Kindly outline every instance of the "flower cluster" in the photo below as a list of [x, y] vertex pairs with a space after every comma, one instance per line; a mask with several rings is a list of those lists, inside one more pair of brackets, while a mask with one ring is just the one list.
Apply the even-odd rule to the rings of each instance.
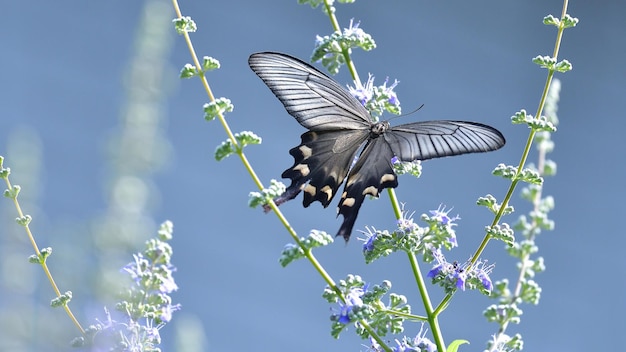
[[344, 28], [343, 32], [335, 32], [329, 36], [316, 36], [315, 47], [312, 57], [312, 62], [322, 61], [322, 65], [327, 68], [330, 73], [334, 75], [338, 72], [341, 65], [346, 63], [344, 55], [344, 50], [350, 53], [352, 48], [358, 47], [366, 51], [374, 49], [376, 45], [372, 37], [361, 29], [358, 22], [355, 25], [351, 19], [349, 28]]
[[[423, 324], [419, 332], [413, 339], [405, 337], [401, 340], [395, 339], [396, 346], [395, 346], [390, 349], [394, 352], [433, 352], [437, 351], [436, 345], [429, 339], [425, 335], [427, 330], [423, 330]], [[385, 350], [373, 339], [370, 339], [371, 346], [369, 351], [374, 352], [381, 352]]]
[[147, 240], [145, 251], [134, 255], [134, 260], [122, 268], [122, 272], [130, 275], [131, 283], [121, 295], [121, 301], [116, 304], [117, 315], [114, 320], [105, 308], [106, 320], [90, 326], [86, 331], [85, 336], [74, 340], [72, 344], [77, 347], [87, 348], [91, 351], [161, 351], [158, 347], [161, 341], [159, 333], [159, 329], [172, 319], [173, 312], [180, 309], [180, 305], [172, 303], [170, 294], [178, 289], [172, 275], [175, 270], [170, 261], [173, 252], [171, 246], [165, 242], [171, 239], [173, 226], [171, 222], [167, 221], [160, 226], [157, 238]]
[[454, 229], [455, 223], [460, 217], [449, 217], [449, 210], [446, 212], [445, 207], [441, 206], [436, 210], [429, 211], [430, 215], [424, 214], [420, 218], [427, 223], [428, 227], [421, 227], [413, 221], [413, 215], [403, 211], [402, 216], [397, 222], [397, 228], [394, 232], [382, 231], [367, 229], [366, 237], [361, 239], [364, 243], [362, 248], [367, 264], [378, 258], [399, 250], [411, 253], [423, 253], [425, 262], [431, 262], [435, 259], [432, 255], [432, 249], [438, 249], [442, 247], [449, 249], [456, 247], [457, 243], [456, 235]]
[[[357, 275], [349, 275], [346, 279], [339, 282], [335, 288], [327, 287], [322, 295], [330, 303], [338, 304], [332, 309], [331, 320], [331, 335], [337, 338], [344, 329], [351, 325], [356, 326], [356, 333], [365, 339], [370, 336], [361, 323], [366, 322], [377, 334], [384, 335], [390, 332], [396, 334], [402, 332], [404, 319], [411, 311], [406, 299], [403, 295], [389, 293], [392, 284], [386, 280], [377, 286], [366, 283]], [[388, 294], [389, 298], [387, 303], [383, 302], [382, 297]]]
[[445, 206], [440, 205], [437, 210], [433, 210], [429, 211], [430, 215], [422, 214], [422, 220], [429, 224], [429, 237], [428, 242], [436, 248], [444, 247], [449, 250], [450, 249], [458, 246], [456, 235], [454, 228], [457, 224], [454, 222], [461, 219], [459, 216], [450, 217], [449, 215], [450, 209], [446, 211]]
[[475, 265], [470, 267], [468, 262], [461, 264], [456, 262], [448, 263], [439, 249], [433, 251], [433, 256], [437, 259], [437, 264], [428, 272], [427, 277], [431, 278], [433, 283], [436, 283], [443, 287], [446, 294], [452, 293], [458, 289], [463, 291], [467, 288], [472, 289], [478, 289], [485, 294], [490, 294], [493, 288], [492, 282], [489, 276], [493, 268], [493, 265], [486, 265], [486, 262], [479, 262]]
[[370, 74], [364, 86], [361, 82], [356, 82], [355, 87], [348, 87], [349, 92], [369, 111], [373, 118], [377, 120], [382, 114], [384, 110], [397, 115], [401, 113], [400, 103], [394, 90], [399, 82], [396, 79], [392, 85], [388, 86], [388, 77], [381, 86], [374, 86], [374, 77]]

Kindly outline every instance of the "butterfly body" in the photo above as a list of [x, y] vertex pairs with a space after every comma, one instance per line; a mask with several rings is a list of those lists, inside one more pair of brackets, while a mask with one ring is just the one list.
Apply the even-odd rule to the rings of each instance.
[[[248, 64], [283, 104], [288, 113], [309, 131], [301, 135], [301, 144], [288, 151], [294, 159], [294, 165], [283, 172], [281, 177], [291, 179], [292, 183], [283, 194], [274, 200], [277, 205], [294, 198], [302, 191], [304, 192], [303, 205], [307, 207], [317, 200], [326, 208], [335, 196], [340, 185], [346, 180], [337, 211], [345, 219], [336, 235], [348, 240], [364, 199], [367, 195], [378, 197], [384, 188], [397, 188], [398, 182], [391, 160], [394, 156], [403, 161], [423, 160], [447, 156], [496, 150], [503, 146], [505, 141], [501, 133], [492, 127], [478, 123], [462, 121], [421, 121], [392, 127], [388, 121], [373, 122], [371, 116], [361, 103], [327, 75], [298, 59], [285, 54], [270, 52], [251, 54]], [[353, 163], [359, 150], [361, 150], [357, 160]]]

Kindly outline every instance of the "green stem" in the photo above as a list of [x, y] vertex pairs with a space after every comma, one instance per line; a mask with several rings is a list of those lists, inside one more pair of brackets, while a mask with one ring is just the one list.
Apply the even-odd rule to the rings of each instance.
[[[61, 297], [61, 292], [57, 285], [45, 260], [42, 255], [28, 224], [25, 224], [24, 227], [30, 242], [37, 256], [40, 260], [40, 264], [57, 297]], [[84, 336], [85, 332], [81, 325], [71, 310], [68, 301], [63, 307], [67, 315], [80, 332]], [[24, 218], [24, 214], [22, 210], [16, 194], [12, 199], [19, 218]], [[12, 185], [7, 175], [5, 181], [8, 190], [14, 190]]]
[[437, 351], [444, 352], [446, 351], [446, 347], [438, 321], [438, 313], [433, 308], [424, 279], [419, 267], [417, 259], [413, 252], [407, 252], [408, 259], [419, 290], [426, 313], [428, 322], [434, 339], [437, 346]]
[[[503, 201], [494, 218], [491, 224], [492, 227], [499, 223], [519, 181], [518, 177], [523, 169], [525, 165], [537, 131], [535, 129], [531, 129], [523, 152], [517, 167], [517, 172], [507, 191]], [[564, 26], [563, 21], [567, 13], [568, 0], [564, 0], [560, 24], [557, 31], [557, 35], [553, 52], [553, 57], [556, 63], [563, 34]], [[554, 74], [554, 70], [549, 69], [547, 76], [535, 116], [539, 117], [542, 115], [545, 103]], [[486, 246], [491, 239], [487, 233], [470, 260], [470, 267], [475, 265]], [[441, 311], [446, 307], [451, 298], [452, 294], [447, 294], [438, 306], [436, 311]]]

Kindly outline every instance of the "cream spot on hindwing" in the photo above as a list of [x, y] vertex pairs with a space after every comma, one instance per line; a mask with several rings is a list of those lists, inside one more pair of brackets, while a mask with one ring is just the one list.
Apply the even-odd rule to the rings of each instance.
[[302, 154], [303, 161], [309, 158], [312, 154], [312, 149], [309, 147], [305, 145], [303, 145], [299, 147], [299, 149]]
[[307, 184], [304, 188], [304, 192], [308, 193], [309, 194], [313, 197], [314, 197], [317, 191], [316, 187], [313, 186], [309, 184]]
[[330, 200], [332, 198], [333, 192], [330, 186], [328, 184], [321, 189], [321, 192], [325, 193], [327, 196], [327, 200]]
[[380, 180], [380, 184], [382, 184], [386, 182], [395, 180], [396, 176], [393, 174], [384, 174], [381, 178]]
[[370, 187], [365, 188], [362, 193], [364, 195], [368, 195], [368, 194], [372, 196], [377, 197], [378, 195], [378, 188], [373, 186], [368, 186]]
[[[341, 202], [339, 202], [339, 206], [341, 206], [352, 207], [354, 204], [354, 198], [347, 198], [345, 197], [349, 194], [347, 192], [343, 192], [343, 193], [341, 196]], [[337, 212], [339, 212], [339, 208], [337, 208]]]
[[304, 164], [299, 164], [293, 167], [294, 172], [295, 171], [299, 171], [300, 172], [302, 176], [306, 177], [310, 172], [308, 165]]

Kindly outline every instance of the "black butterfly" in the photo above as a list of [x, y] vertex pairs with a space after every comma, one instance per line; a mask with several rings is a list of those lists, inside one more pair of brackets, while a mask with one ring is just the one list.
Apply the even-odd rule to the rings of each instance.
[[[395, 156], [402, 161], [422, 160], [468, 153], [493, 151], [502, 147], [505, 143], [504, 137], [498, 130], [480, 123], [460, 121], [423, 121], [391, 127], [388, 121], [373, 122], [369, 113], [359, 101], [328, 76], [305, 62], [285, 54], [272, 52], [262, 52], [251, 55], [248, 61], [251, 68], [265, 83], [282, 103], [288, 112], [303, 126], [309, 130], [301, 136], [302, 143], [289, 151], [294, 158], [294, 165], [283, 172], [282, 177], [291, 179], [291, 184], [282, 195], [274, 200], [277, 205], [296, 197], [300, 191], [304, 191], [303, 206], [308, 207], [313, 201], [318, 201], [326, 208], [347, 176], [347, 180], [338, 208], [338, 214], [345, 216], [337, 235], [348, 241], [362, 203], [366, 195], [377, 197], [384, 188], [395, 188], [398, 184], [391, 160]], [[365, 141], [366, 142], [355, 164], [351, 167], [356, 154]]]

